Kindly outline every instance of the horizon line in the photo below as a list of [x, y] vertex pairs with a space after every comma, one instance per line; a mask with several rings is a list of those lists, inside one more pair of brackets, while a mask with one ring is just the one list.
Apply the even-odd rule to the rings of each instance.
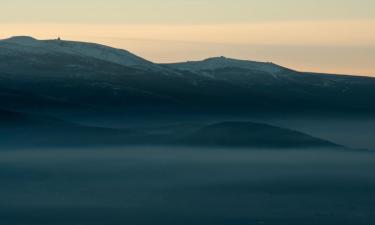
[[[198, 62], [203, 61], [214, 58], [219, 58], [221, 57], [229, 59], [245, 61], [253, 62], [266, 63], [272, 63], [277, 65], [297, 72], [315, 74], [320, 75], [318, 74], [325, 75], [337, 75], [357, 77], [362, 77], [375, 78], [375, 73], [374, 75], [364, 74], [338, 73], [332, 72], [319, 72], [304, 70], [299, 70], [292, 67], [287, 66], [283, 66], [282, 63], [278, 63], [273, 61], [269, 61], [255, 60], [248, 58], [241, 58], [228, 56], [224, 54], [220, 55], [213, 56], [209, 56], [198, 59], [188, 59], [180, 61], [162, 62], [156, 62], [153, 60], [148, 59], [139, 54], [133, 52], [121, 47], [115, 47], [111, 45], [103, 43], [88, 41], [77, 40], [71, 39], [65, 39], [58, 35], [56, 38], [51, 38], [43, 39], [37, 38], [31, 35], [13, 35], [6, 38], [1, 38], [0, 41], [4, 41], [9, 40], [13, 38], [21, 38], [21, 37], [33, 39], [37, 41], [54, 41], [52, 40], [60, 41], [75, 42], [82, 43], [95, 44], [111, 48], [125, 51], [129, 52], [133, 54], [154, 64], [162, 65], [165, 64], [172, 64], [192, 62]], [[164, 40], [165, 42], [169, 42], [168, 40]], [[220, 44], [219, 42], [214, 44]]]

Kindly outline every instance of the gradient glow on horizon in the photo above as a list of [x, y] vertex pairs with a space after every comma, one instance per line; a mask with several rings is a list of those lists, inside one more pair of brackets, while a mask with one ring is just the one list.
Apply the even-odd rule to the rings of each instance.
[[198, 60], [209, 57], [223, 55], [230, 57], [254, 60], [269, 61], [299, 70], [334, 73], [375, 75], [375, 12], [375, 0], [319, 0], [315, 1], [301, 0], [155, 0], [108, 0], [104, 1], [94, 0], [66, 0], [62, 1], [48, 0], [2, 0], [0, 4], [0, 38], [18, 35], [27, 35], [42, 39], [54, 38], [59, 35], [64, 39], [98, 42], [120, 48], [124, 48], [155, 62], [171, 62], [191, 60]]

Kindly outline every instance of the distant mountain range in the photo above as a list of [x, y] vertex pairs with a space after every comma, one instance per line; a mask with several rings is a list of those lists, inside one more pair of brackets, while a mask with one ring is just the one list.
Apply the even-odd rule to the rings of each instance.
[[[203, 60], [169, 64], [157, 64], [144, 59], [127, 51], [92, 43], [58, 40], [41, 40], [23, 36], [0, 40], [0, 133], [2, 138], [0, 144], [22, 143], [26, 146], [51, 143], [63, 145], [72, 144], [175, 144], [180, 145], [257, 147], [335, 146], [335, 144], [294, 130], [258, 123], [247, 122], [250, 117], [276, 117], [349, 116], [357, 118], [365, 115], [373, 118], [375, 111], [375, 78], [300, 72], [271, 63], [232, 59], [224, 57], [216, 57]], [[172, 124], [195, 120], [203, 123], [198, 126], [170, 126], [167, 133], [151, 124], [157, 120], [159, 124]], [[144, 129], [139, 128], [145, 124], [150, 126]], [[104, 125], [111, 128], [100, 128]], [[138, 128], [130, 129], [131, 125]]]
[[127, 51], [96, 44], [59, 40], [39, 40], [29, 37], [14, 37], [0, 41], [0, 108], [29, 112], [42, 112], [47, 115], [55, 112], [100, 111], [104, 109], [109, 111], [147, 113], [151, 110], [155, 113], [200, 113], [204, 112], [225, 114], [276, 113], [288, 112], [299, 113], [311, 112], [322, 113], [330, 112], [339, 113], [375, 113], [375, 105], [371, 103], [375, 97], [375, 78], [305, 73], [295, 71], [275, 64], [232, 59], [221, 57], [207, 59], [202, 61], [170, 64], [156, 64], [141, 58]]

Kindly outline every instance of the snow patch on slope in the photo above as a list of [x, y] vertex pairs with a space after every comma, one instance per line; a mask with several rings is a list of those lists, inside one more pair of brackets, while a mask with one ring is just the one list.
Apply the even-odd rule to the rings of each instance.
[[25, 36], [16, 36], [8, 39], [2, 40], [2, 42], [12, 43], [20, 45], [29, 46], [40, 46], [40, 42], [38, 40], [31, 37]]
[[125, 50], [110, 47], [98, 44], [82, 42], [67, 41], [59, 40], [38, 40], [31, 37], [23, 36], [19, 36], [6, 39], [0, 41], [0, 47], [10, 50], [14, 51], [14, 54], [21, 52], [36, 54], [57, 54], [61, 53], [68, 54], [85, 57], [89, 57], [118, 64], [125, 66], [137, 67], [149, 69], [157, 69], [160, 67], [153, 63], [135, 55]]
[[98, 59], [111, 62], [122, 65], [127, 66], [140, 66], [148, 68], [148, 67], [152, 67], [157, 66], [152, 63], [125, 50], [113, 48], [102, 45], [92, 43], [80, 42], [66, 41], [54, 40], [44, 41], [49, 45], [66, 53], [71, 54], [88, 57], [92, 57]]

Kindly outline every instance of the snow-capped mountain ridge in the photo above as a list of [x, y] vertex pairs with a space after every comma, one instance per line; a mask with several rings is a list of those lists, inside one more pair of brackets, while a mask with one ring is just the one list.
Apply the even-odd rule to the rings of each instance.
[[178, 63], [162, 64], [157, 64], [142, 58], [124, 49], [119, 49], [99, 44], [86, 42], [74, 41], [69, 41], [57, 39], [49, 40], [40, 40], [27, 36], [16, 36], [6, 39], [0, 40], [0, 54], [17, 55], [22, 55], [23, 53], [34, 54], [67, 54], [84, 57], [89, 57], [125, 66], [162, 71], [167, 70], [172, 73], [171, 69], [180, 70], [186, 70], [194, 72], [197, 72], [205, 70], [213, 70], [225, 68], [239, 68], [272, 74], [276, 74], [285, 70], [285, 68], [270, 62], [260, 62], [247, 60], [243, 60], [224, 57], [214, 57], [199, 61], [191, 61]]
[[24, 52], [34, 54], [55, 54], [62, 53], [85, 57], [90, 57], [126, 66], [137, 67], [145, 69], [157, 69], [160, 67], [153, 63], [135, 55], [126, 50], [113, 48], [103, 45], [85, 42], [67, 41], [58, 39], [52, 40], [38, 40], [34, 38], [26, 36], [16, 36], [8, 39], [0, 40], [0, 47], [14, 52], [15, 54]]
[[267, 62], [261, 62], [235, 59], [222, 56], [220, 57], [214, 57], [210, 58], [200, 61], [190, 61], [186, 62], [178, 63], [167, 64], [167, 65], [176, 69], [179, 69], [193, 71], [209, 70], [213, 70], [225, 68], [240, 68], [259, 71], [270, 73], [277, 73], [282, 71], [286, 69], [286, 68], [280, 66], [273, 63]]
[[[115, 111], [142, 110], [147, 113], [157, 110], [161, 112], [176, 111], [184, 113], [196, 110], [207, 113], [215, 111], [219, 113], [270, 112], [270, 113], [297, 112], [302, 109], [321, 113], [330, 112], [375, 112], [375, 106], [371, 103], [375, 97], [375, 79], [322, 74], [314, 74], [295, 71], [270, 63], [256, 62], [219, 57], [211, 58], [201, 61], [176, 64], [156, 64], [138, 57], [127, 51], [91, 43], [57, 40], [38, 40], [28, 37], [16, 37], [0, 41], [0, 107], [5, 109], [30, 110], [39, 109], [36, 105], [46, 107], [49, 111], [60, 110], [69, 111], [70, 107], [94, 109], [108, 108]], [[133, 66], [122, 66], [121, 64]]]

